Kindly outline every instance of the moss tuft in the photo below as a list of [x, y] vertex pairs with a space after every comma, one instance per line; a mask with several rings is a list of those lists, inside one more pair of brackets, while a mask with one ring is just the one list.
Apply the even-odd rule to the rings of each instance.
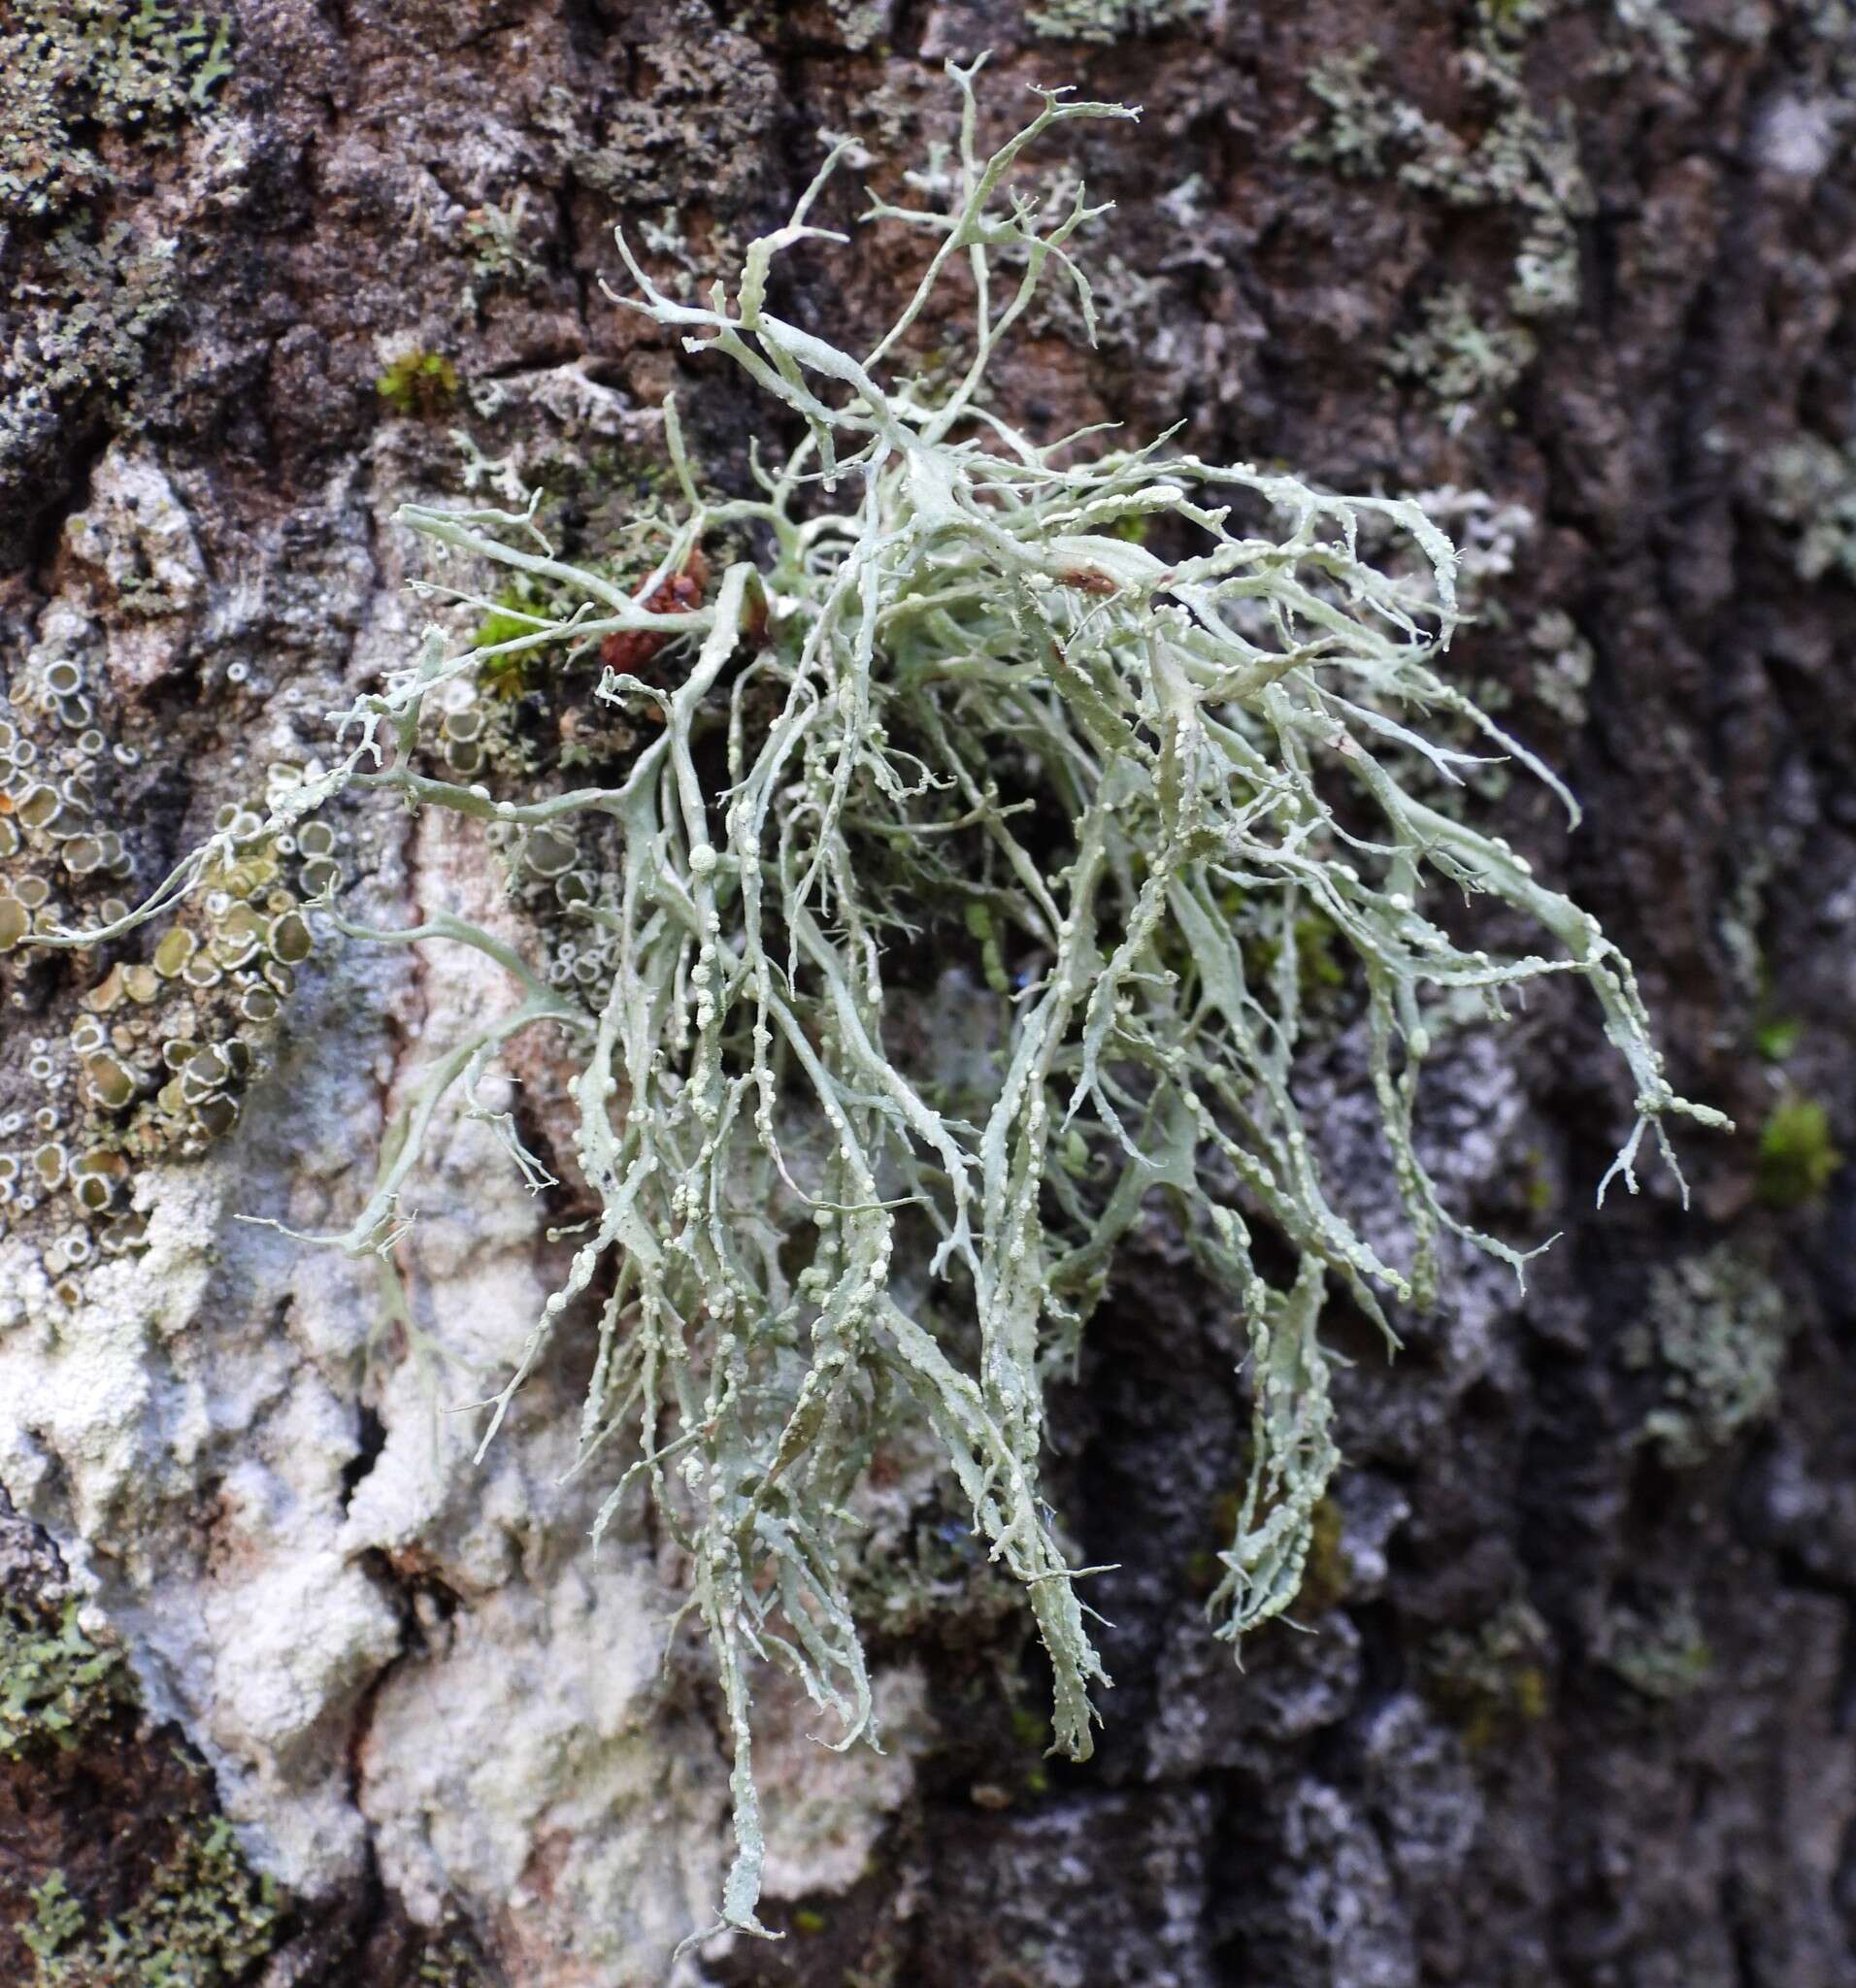
[[1446, 1632], [1434, 1639], [1424, 1655], [1421, 1673], [1427, 1696], [1457, 1729], [1472, 1751], [1480, 1752], [1545, 1717], [1552, 1706], [1552, 1640], [1547, 1626], [1532, 1606], [1517, 1597], [1474, 1630]]
[[1766, 1206], [1783, 1210], [1799, 1208], [1822, 1197], [1844, 1159], [1833, 1143], [1827, 1110], [1821, 1101], [1792, 1096], [1775, 1104], [1762, 1127], [1757, 1154], [1756, 1192]]
[[1754, 1044], [1756, 1052], [1763, 1061], [1772, 1064], [1782, 1064], [1794, 1054], [1803, 1037], [1804, 1024], [1798, 1017], [1787, 1015], [1773, 1015], [1761, 1019], [1754, 1028]]
[[376, 380], [376, 392], [396, 414], [431, 417], [447, 412], [455, 400], [461, 382], [455, 365], [448, 357], [433, 351], [414, 350], [392, 360]]

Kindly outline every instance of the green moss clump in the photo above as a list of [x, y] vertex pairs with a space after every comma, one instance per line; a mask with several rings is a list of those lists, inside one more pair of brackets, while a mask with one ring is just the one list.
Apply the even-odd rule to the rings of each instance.
[[1793, 1096], [1776, 1103], [1762, 1127], [1757, 1157], [1756, 1191], [1761, 1203], [1777, 1209], [1791, 1209], [1819, 1199], [1844, 1161], [1832, 1140], [1827, 1110], [1820, 1101]]
[[1804, 1024], [1796, 1016], [1778, 1015], [1763, 1019], [1754, 1028], [1754, 1044], [1756, 1052], [1763, 1061], [1774, 1064], [1783, 1063], [1794, 1053], [1803, 1036]]
[[1310, 1516], [1309, 1550], [1297, 1606], [1302, 1612], [1311, 1617], [1337, 1606], [1345, 1596], [1352, 1582], [1352, 1562], [1343, 1542], [1344, 1519], [1341, 1505], [1330, 1495], [1319, 1500]]
[[481, 649], [498, 652], [488, 655], [478, 677], [481, 686], [491, 697], [508, 700], [521, 696], [527, 688], [538, 662], [531, 651], [505, 651], [505, 646], [531, 633], [546, 620], [542, 596], [532, 584], [516, 581], [499, 591], [475, 632], [475, 646]]
[[415, 1978], [419, 1988], [487, 1988], [492, 1977], [473, 1944], [458, 1933], [442, 1933], [430, 1939], [420, 1956]]
[[1012, 1707], [1010, 1721], [1012, 1738], [1029, 1757], [1019, 1775], [1019, 1785], [1023, 1793], [1036, 1800], [1048, 1793], [1050, 1783], [1044, 1761], [1050, 1750], [1053, 1737], [1051, 1726], [1047, 1718], [1024, 1706]]
[[[1314, 1504], [1309, 1515], [1307, 1553], [1296, 1597], [1296, 1617], [1306, 1622], [1339, 1605], [1352, 1586], [1352, 1563], [1344, 1542], [1344, 1515], [1338, 1499], [1324, 1495]], [[1189, 1587], [1207, 1596], [1216, 1588], [1223, 1571], [1220, 1552], [1210, 1543], [1188, 1554], [1184, 1571]], [[1238, 1484], [1219, 1496], [1212, 1505], [1210, 1518], [1213, 1540], [1229, 1539], [1239, 1528], [1243, 1508], [1243, 1486]]]
[[1555, 1183], [1542, 1153], [1538, 1147], [1530, 1147], [1523, 1156], [1521, 1198], [1530, 1213], [1540, 1217], [1548, 1213], [1556, 1204], [1557, 1194]]
[[461, 382], [455, 365], [448, 357], [433, 351], [414, 350], [392, 360], [376, 380], [376, 392], [397, 414], [429, 417], [446, 412], [455, 400]]
[[[1332, 920], [1318, 911], [1306, 911], [1295, 920], [1289, 936], [1303, 1000], [1312, 1003], [1324, 993], [1331, 993], [1345, 984], [1346, 975], [1339, 951], [1340, 933]], [[1258, 945], [1259, 964], [1268, 970], [1274, 967], [1275, 950], [1267, 939]]]

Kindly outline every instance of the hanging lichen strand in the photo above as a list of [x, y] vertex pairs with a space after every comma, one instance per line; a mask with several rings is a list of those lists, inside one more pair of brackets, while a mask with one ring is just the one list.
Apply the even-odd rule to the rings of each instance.
[[[1674, 1111], [1722, 1124], [1666, 1083], [1628, 965], [1586, 912], [1534, 880], [1520, 855], [1417, 798], [1395, 770], [1451, 781], [1464, 755], [1423, 736], [1427, 716], [1482, 735], [1551, 780], [1433, 669], [1452, 627], [1452, 548], [1412, 503], [1327, 496], [1291, 478], [1160, 453], [1031, 443], [984, 406], [988, 363], [1047, 279], [1090, 292], [1067, 247], [1093, 211], [1077, 198], [1057, 216], [1006, 185], [1027, 146], [1066, 119], [1136, 115], [1045, 92], [1034, 121], [989, 159], [976, 150], [973, 68], [949, 70], [962, 98], [959, 150], [911, 182], [924, 205], [870, 211], [933, 245], [921, 282], [893, 329], [861, 360], [770, 312], [767, 283], [846, 148], [836, 149], [785, 228], [751, 245], [734, 291], [698, 308], [659, 292], [619, 241], [643, 314], [743, 369], [804, 437], [752, 500], [705, 501], [664, 409], [677, 489], [649, 576], [630, 587], [555, 558], [529, 513], [405, 508], [403, 519], [449, 558], [509, 569], [541, 606], [516, 636], [453, 653], [434, 629], [414, 665], [341, 718], [339, 763], [187, 858], [131, 918], [52, 943], [94, 944], [165, 909], [248, 845], [287, 833], [341, 793], [382, 792], [493, 823], [528, 873], [553, 877], [597, 975], [551, 973], [453, 915], [391, 935], [333, 919], [352, 939], [458, 942], [487, 954], [521, 986], [520, 1005], [437, 1061], [391, 1133], [376, 1189], [340, 1243], [384, 1253], [433, 1112], [526, 1027], [559, 1029], [576, 1051], [577, 1162], [598, 1209], [488, 1418], [485, 1441], [579, 1301], [598, 1311], [598, 1356], [581, 1416], [581, 1465], [633, 1446], [600, 1517], [641, 1477], [684, 1551], [727, 1702], [737, 1844], [721, 1916], [755, 1931], [762, 1845], [748, 1729], [750, 1668], [783, 1664], [851, 1740], [871, 1731], [871, 1694], [842, 1555], [854, 1485], [894, 1417], [932, 1428], [994, 1558], [1024, 1585], [1055, 1676], [1055, 1747], [1086, 1757], [1100, 1665], [1040, 1483], [1046, 1375], [1069, 1365], [1124, 1235], [1162, 1189], [1204, 1273], [1245, 1322], [1256, 1400], [1250, 1480], [1212, 1609], [1232, 1641], [1295, 1596], [1315, 1506], [1337, 1462], [1317, 1316], [1330, 1278], [1376, 1319], [1375, 1288], [1424, 1303], [1444, 1210], [1411, 1137], [1428, 993], [1475, 987], [1499, 1017], [1507, 988], [1560, 971], [1587, 980], [1634, 1084], [1637, 1123], [1613, 1170], [1627, 1177], [1643, 1131]], [[1301, 1026], [1297, 939], [1312, 918], [1359, 963], [1382, 1130], [1412, 1237], [1409, 1267], [1385, 1264], [1331, 1201], [1292, 1087]], [[608, 665], [591, 695], [634, 715], [644, 741], [607, 782], [512, 799], [437, 776], [436, 738], [466, 688], [520, 671], [561, 695], [598, 644]], [[919, 1007], [905, 1028], [886, 977], [947, 975], [997, 1013], [993, 1074], [979, 1102], [940, 1080]], [[1431, 882], [1495, 898], [1539, 922], [1555, 956], [1504, 959], [1462, 949], [1425, 911]], [[901, 353], [947, 278], [972, 320], [962, 363], [933, 382], [901, 372]], [[1418, 547], [1416, 581], [1362, 563], [1364, 514]], [[1300, 1270], [1276, 1289], [1252, 1261], [1253, 1224], [1289, 1248]], [[703, 549], [726, 538], [765, 547], [708, 585]], [[1221, 492], [1282, 535], [1234, 531]], [[1144, 538], [1199, 548], [1163, 560]]]

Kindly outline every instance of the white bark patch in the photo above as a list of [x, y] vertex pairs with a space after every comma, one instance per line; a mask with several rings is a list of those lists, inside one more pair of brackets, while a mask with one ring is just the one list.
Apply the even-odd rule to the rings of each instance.
[[108, 616], [108, 670], [117, 692], [133, 700], [178, 665], [206, 590], [207, 575], [190, 519], [156, 458], [117, 444], [110, 446], [92, 475], [89, 506], [65, 523], [65, 551], [90, 580]]

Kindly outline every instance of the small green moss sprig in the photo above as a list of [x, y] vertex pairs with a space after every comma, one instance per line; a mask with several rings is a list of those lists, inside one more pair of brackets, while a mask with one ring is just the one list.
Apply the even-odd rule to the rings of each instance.
[[[1045, 90], [1031, 123], [989, 157], [978, 148], [974, 67], [948, 69], [961, 102], [957, 163], [911, 182], [922, 205], [873, 204], [868, 218], [924, 238], [927, 267], [892, 329], [859, 357], [771, 308], [775, 259], [825, 232], [808, 219], [849, 148], [837, 145], [786, 225], [749, 246], [735, 283], [693, 305], [664, 294], [618, 242], [637, 293], [617, 300], [748, 376], [797, 443], [771, 468], [755, 450], [755, 497], [701, 496], [668, 401], [664, 433], [677, 486], [651, 571], [633, 584], [556, 557], [533, 509], [402, 510], [460, 583], [421, 582], [481, 627], [522, 586], [521, 629], [457, 649], [434, 627], [412, 664], [342, 715], [334, 763], [278, 799], [259, 828], [225, 827], [123, 920], [41, 943], [97, 945], [174, 907], [257, 838], [292, 835], [339, 795], [380, 794], [486, 823], [523, 875], [587, 879], [560, 904], [586, 931], [595, 985], [572, 984], [448, 911], [398, 932], [324, 915], [356, 942], [465, 944], [511, 976], [516, 1003], [437, 1057], [388, 1136], [374, 1192], [336, 1242], [357, 1254], [392, 1247], [428, 1126], [453, 1089], [502, 1132], [531, 1188], [547, 1177], [477, 1086], [506, 1043], [535, 1026], [559, 1031], [576, 1057], [574, 1160], [596, 1211], [487, 1417], [485, 1444], [570, 1315], [598, 1318], [576, 1469], [611, 1469], [595, 1537], [641, 1483], [686, 1556], [727, 1706], [736, 1843], [721, 1923], [755, 1933], [763, 1850], [748, 1706], [754, 1666], [785, 1667], [851, 1742], [874, 1724], [846, 1550], [850, 1502], [875, 1448], [902, 1419], [933, 1433], [994, 1562], [1023, 1586], [1053, 1669], [1052, 1750], [1086, 1757], [1102, 1668], [1041, 1473], [1047, 1379], [1071, 1367], [1124, 1238], [1158, 1194], [1250, 1339], [1252, 1466], [1210, 1607], [1232, 1642], [1294, 1600], [1338, 1456], [1318, 1320], [1332, 1284], [1388, 1330], [1376, 1293], [1426, 1303], [1445, 1230], [1521, 1269], [1523, 1256], [1445, 1209], [1412, 1138], [1430, 1004], [1478, 992], [1492, 1017], [1531, 979], [1572, 972], [1590, 986], [1632, 1081], [1636, 1118], [1607, 1182], [1675, 1114], [1724, 1124], [1670, 1088], [1628, 964], [1587, 912], [1541, 883], [1508, 845], [1427, 805], [1392, 769], [1454, 782], [1474, 760], [1425, 728], [1461, 725], [1566, 793], [1438, 670], [1455, 615], [1452, 547], [1412, 502], [1333, 497], [1294, 478], [1164, 451], [1032, 443], [985, 403], [988, 368], [1045, 282], [1069, 283], [1087, 326], [1094, 299], [1071, 247], [1101, 210], [1076, 197], [1054, 217], [1011, 183], [1023, 152], [1060, 123], [1137, 114]], [[1411, 1242], [1408, 1263], [1386, 1262], [1333, 1201], [1296, 1093], [1310, 933], [1364, 984], [1374, 1091]], [[513, 797], [428, 771], [447, 710], [512, 662], [561, 697], [595, 644], [607, 666], [592, 696], [635, 720], [635, 748], [605, 777]], [[992, 1015], [990, 1076], [949, 1095], [914, 987], [937, 973], [964, 1012]], [[1495, 900], [1541, 927], [1549, 951], [1508, 958], [1461, 945], [1426, 909], [1434, 886]], [[973, 324], [964, 372], [922, 381], [904, 356], [956, 271]], [[1409, 540], [1417, 559], [1384, 572], [1360, 555], [1363, 520]], [[1251, 1250], [1260, 1226], [1297, 1266], [1274, 1282]], [[709, 578], [703, 554], [732, 541], [764, 547]]]
[[1822, 1101], [1786, 1094], [1775, 1103], [1762, 1124], [1757, 1153], [1755, 1182], [1758, 1199], [1768, 1207], [1790, 1210], [1822, 1198], [1844, 1160], [1835, 1145], [1827, 1110]]
[[416, 349], [399, 355], [384, 367], [374, 382], [379, 396], [395, 414], [430, 417], [447, 411], [457, 397], [460, 381], [455, 365], [447, 355], [433, 351]]
[[1458, 1731], [1472, 1753], [1478, 1753], [1541, 1721], [1551, 1708], [1553, 1697], [1553, 1640], [1545, 1622], [1530, 1603], [1517, 1594], [1474, 1628], [1444, 1631], [1424, 1650], [1419, 1667], [1420, 1687], [1442, 1714]]

